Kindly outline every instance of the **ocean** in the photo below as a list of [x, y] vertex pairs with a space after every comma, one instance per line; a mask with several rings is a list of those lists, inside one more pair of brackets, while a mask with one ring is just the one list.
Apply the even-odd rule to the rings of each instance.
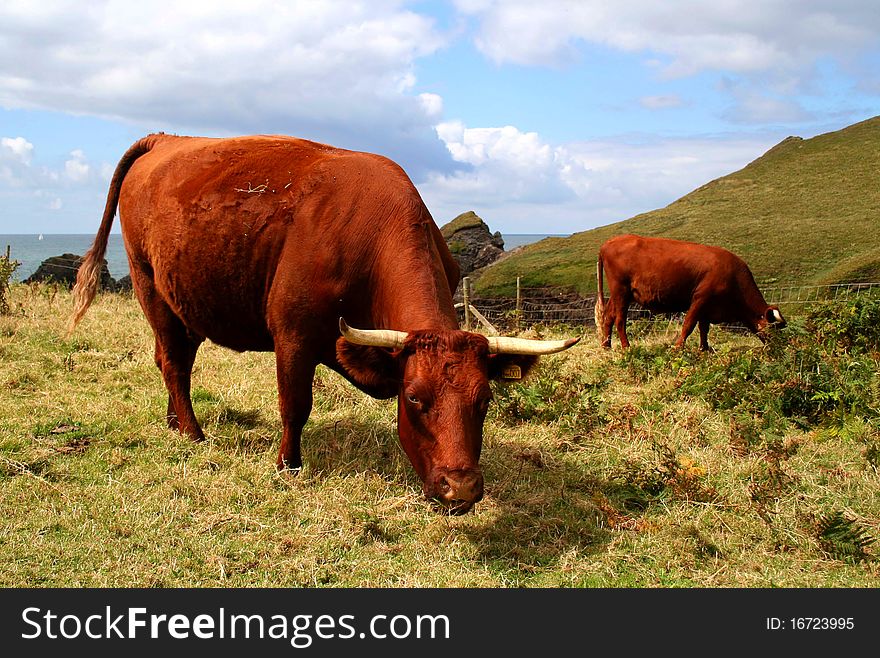
[[[42, 261], [50, 257], [70, 253], [81, 256], [89, 249], [94, 239], [94, 234], [47, 234], [42, 236], [33, 234], [0, 235], [0, 250], [4, 256], [7, 245], [11, 248], [10, 257], [22, 263], [13, 276], [14, 281], [23, 281], [36, 271]], [[130, 273], [121, 234], [111, 233], [108, 244], [106, 255], [111, 276], [117, 280]], [[550, 237], [565, 237], [565, 234], [502, 234], [506, 251]]]
[[569, 237], [570, 234], [501, 234], [504, 241], [504, 247], [505, 251], [510, 251], [517, 247], [536, 242], [548, 237]]

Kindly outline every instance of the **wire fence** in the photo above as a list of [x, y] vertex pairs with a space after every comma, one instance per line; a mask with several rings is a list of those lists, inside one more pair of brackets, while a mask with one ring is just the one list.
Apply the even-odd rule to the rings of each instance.
[[[515, 331], [536, 325], [564, 324], [574, 326], [595, 327], [595, 295], [581, 295], [568, 289], [540, 288], [520, 288], [518, 297], [475, 297], [468, 292], [468, 304], [499, 331]], [[767, 303], [779, 306], [784, 315], [802, 312], [810, 305], [827, 301], [849, 299], [875, 289], [880, 289], [880, 282], [802, 286], [775, 286], [761, 289]], [[683, 321], [683, 313], [653, 313], [633, 303], [628, 312], [628, 319], [653, 322], [674, 323]], [[458, 309], [460, 323], [464, 326], [466, 320], [463, 301], [465, 296], [463, 280], [456, 292], [456, 300], [461, 302]], [[730, 330], [746, 329], [740, 325], [726, 325]], [[472, 327], [477, 325], [472, 314], [468, 319]]]
[[792, 308], [819, 302], [841, 299], [848, 299], [873, 289], [880, 288], [880, 282], [867, 282], [863, 283], [836, 284], [805, 286], [783, 286], [769, 287], [762, 290], [768, 304], [775, 304], [781, 307]]
[[[473, 327], [481, 323], [490, 331], [516, 331], [530, 326], [560, 324], [595, 327], [594, 311], [596, 295], [582, 295], [570, 289], [549, 287], [521, 287], [517, 279], [517, 297], [473, 297], [469, 290], [470, 280], [465, 276], [455, 294], [460, 323], [464, 326], [466, 319]], [[762, 293], [767, 303], [779, 306], [785, 315], [801, 312], [809, 305], [834, 300], [849, 299], [874, 289], [880, 289], [880, 281], [844, 284], [772, 286], [763, 288]], [[654, 313], [633, 304], [628, 311], [628, 320], [673, 323], [682, 321], [683, 313], [662, 314]], [[67, 255], [53, 257], [51, 267], [58, 278], [63, 279], [68, 271], [70, 280], [74, 278], [82, 257]], [[476, 313], [465, 314], [465, 301]], [[730, 329], [744, 328], [737, 325], [727, 325]]]

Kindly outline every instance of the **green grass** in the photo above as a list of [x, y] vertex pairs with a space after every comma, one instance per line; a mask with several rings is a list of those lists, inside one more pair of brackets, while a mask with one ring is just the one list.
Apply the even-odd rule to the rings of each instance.
[[[396, 437], [395, 402], [372, 400], [323, 367], [316, 381], [314, 410], [303, 435], [304, 472], [293, 478], [276, 474], [274, 463], [280, 431], [272, 354], [237, 354], [207, 343], [200, 351], [194, 373], [194, 403], [208, 440], [196, 445], [164, 426], [166, 394], [152, 357], [153, 337], [134, 299], [124, 295], [100, 295], [72, 338], [63, 337], [71, 302], [68, 292], [18, 284], [9, 291], [13, 315], [0, 317], [0, 552], [0, 585], [7, 587], [178, 587], [880, 587], [875, 539], [880, 535], [880, 416], [880, 356], [872, 322], [880, 301], [869, 298], [851, 313], [852, 302], [790, 318], [790, 329], [765, 347], [754, 338], [713, 328], [715, 355], [669, 348], [676, 332], [641, 330], [630, 352], [602, 351], [591, 334], [570, 351], [544, 358], [537, 371], [518, 385], [495, 388], [496, 400], [485, 425], [483, 458], [487, 497], [462, 518], [439, 515], [420, 495], [420, 485]], [[548, 336], [577, 334], [582, 328], [537, 328]]]
[[524, 287], [557, 286], [572, 288], [584, 294], [596, 291], [595, 261], [601, 243], [615, 235], [630, 233], [686, 240], [726, 247], [741, 256], [749, 264], [760, 286], [880, 281], [880, 233], [876, 229], [880, 215], [880, 188], [877, 184], [877, 172], [880, 168], [880, 116], [843, 129], [808, 139], [788, 138], [743, 169], [710, 182], [665, 207], [629, 219], [564, 238], [549, 238], [528, 246], [484, 270], [474, 284], [474, 291], [485, 296], [513, 296], [518, 275]]

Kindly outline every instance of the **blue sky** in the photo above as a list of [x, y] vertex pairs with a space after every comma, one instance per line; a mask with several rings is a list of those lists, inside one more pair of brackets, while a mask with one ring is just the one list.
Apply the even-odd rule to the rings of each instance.
[[668, 204], [706, 182], [739, 169], [791, 134], [809, 138], [880, 114], [880, 13], [874, 0], [645, 1], [627, 0], [435, 0], [187, 2], [153, 1], [34, 2], [7, 0], [0, 10], [0, 233], [95, 233], [112, 171], [125, 149], [140, 136], [156, 131], [217, 136], [258, 133], [283, 133], [391, 156], [410, 174], [439, 226], [466, 210], [475, 210], [493, 229], [506, 233], [574, 233], [621, 220]]

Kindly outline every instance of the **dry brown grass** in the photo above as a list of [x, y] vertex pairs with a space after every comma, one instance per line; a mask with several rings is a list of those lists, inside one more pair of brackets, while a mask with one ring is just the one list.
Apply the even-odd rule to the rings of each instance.
[[304, 436], [305, 471], [295, 479], [277, 474], [273, 462], [280, 434], [272, 354], [236, 354], [209, 344], [200, 351], [193, 378], [195, 407], [209, 440], [195, 445], [163, 426], [166, 393], [152, 359], [152, 335], [134, 299], [101, 294], [71, 339], [63, 338], [71, 301], [68, 292], [18, 285], [11, 290], [13, 315], [0, 318], [0, 500], [3, 509], [0, 584], [4, 586], [389, 587], [876, 587], [880, 582], [876, 560], [851, 562], [828, 553], [814, 535], [815, 520], [823, 513], [840, 509], [876, 538], [880, 513], [877, 475], [864, 455], [876, 419], [861, 417], [861, 439], [791, 423], [768, 429], [679, 390], [684, 378], [730, 356], [763, 351], [756, 339], [717, 332], [717, 356], [670, 352], [666, 336], [644, 336], [642, 357], [600, 351], [591, 335], [570, 352], [551, 356], [521, 390], [525, 397], [560, 378], [566, 384], [544, 402], [560, 412], [548, 419], [525, 421], [504, 415], [502, 390], [486, 424], [483, 462], [487, 494], [473, 513], [458, 518], [439, 515], [420, 496], [420, 485], [396, 438], [394, 402], [370, 400], [328, 370], [318, 372], [315, 407]]

